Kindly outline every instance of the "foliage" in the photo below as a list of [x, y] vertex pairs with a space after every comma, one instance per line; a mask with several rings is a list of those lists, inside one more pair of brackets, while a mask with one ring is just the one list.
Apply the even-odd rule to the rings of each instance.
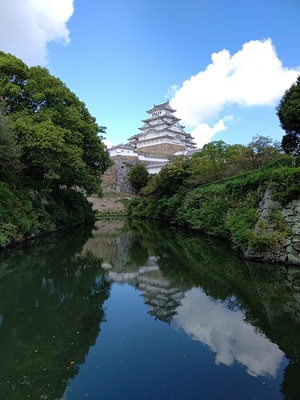
[[283, 156], [277, 160], [268, 164], [268, 165], [264, 167], [264, 170], [268, 169], [272, 169], [275, 170], [276, 168], [283, 167], [292, 167], [290, 168], [300, 167], [300, 157], [298, 156], [292, 157], [294, 156], [287, 155], [285, 155]]
[[35, 235], [39, 233], [39, 228], [38, 213], [34, 211], [32, 202], [30, 199], [30, 195], [28, 191], [23, 191], [12, 192], [8, 186], [8, 185], [0, 182], [0, 211], [1, 233], [0, 246], [3, 246], [11, 242], [18, 242], [24, 238], [31, 235]]
[[165, 221], [174, 221], [174, 217], [175, 217], [180, 207], [185, 196], [185, 192], [183, 190], [182, 192], [174, 194], [173, 196], [169, 197], [165, 196], [162, 198], [157, 200], [157, 202], [155, 208], [154, 218], [159, 219]]
[[156, 212], [157, 204], [158, 200], [154, 198], [135, 198], [137, 199], [132, 199], [129, 203], [127, 207], [127, 214], [131, 216], [136, 217], [154, 218], [155, 212]]
[[272, 162], [281, 157], [281, 147], [279, 142], [275, 140], [275, 142], [270, 136], [266, 137], [261, 135], [257, 135], [252, 138], [252, 141], [247, 145], [251, 150], [251, 157], [253, 166], [253, 170], [264, 166], [271, 162]]
[[151, 175], [153, 176], [149, 176], [149, 179], [147, 185], [142, 188], [141, 189], [139, 193], [142, 196], [146, 196], [144, 197], [151, 196], [155, 196], [158, 191], [157, 179], [157, 175]]
[[227, 237], [228, 231], [225, 224], [226, 212], [228, 205], [228, 199], [226, 199], [225, 185], [214, 185], [196, 189], [192, 191], [188, 192], [182, 204], [177, 213], [176, 220], [179, 224], [188, 226], [188, 227], [219, 236]]
[[86, 198], [82, 193], [71, 190], [64, 189], [54, 192], [40, 192], [25, 188], [13, 190], [6, 184], [0, 182], [0, 247], [44, 234], [59, 229], [85, 223], [92, 223], [95, 219], [91, 204], [88, 203]]
[[292, 200], [296, 199], [300, 197], [300, 184], [299, 186], [300, 178], [300, 167], [283, 167], [274, 171], [270, 185], [273, 194], [275, 199], [280, 201], [282, 203], [286, 203]]
[[249, 204], [249, 197], [247, 197], [244, 202], [241, 201], [236, 207], [231, 209], [228, 213], [226, 221], [226, 225], [230, 232], [230, 236], [233, 243], [243, 250], [247, 250], [252, 233], [254, 227], [258, 217], [257, 212], [257, 204]]
[[[163, 220], [171, 224], [175, 224], [225, 238], [230, 238], [234, 245], [245, 252], [250, 247], [257, 251], [265, 251], [281, 243], [288, 233], [280, 215], [273, 211], [270, 216], [274, 232], [269, 232], [262, 229], [254, 234], [254, 228], [258, 222], [258, 209], [260, 200], [267, 189], [271, 190], [274, 200], [278, 200], [283, 204], [300, 197], [300, 158], [285, 156], [262, 168], [241, 174], [192, 189], [180, 187], [175, 194], [160, 196], [156, 195], [148, 198], [138, 199], [130, 202], [128, 211], [129, 215]], [[195, 157], [192, 162], [202, 162], [201, 158]]]
[[37, 67], [28, 68], [23, 62], [11, 55], [0, 52], [0, 95], [7, 113], [11, 117], [12, 127], [22, 148], [23, 177], [41, 184], [45, 187], [53, 187], [58, 188], [62, 186], [69, 188], [77, 187], [85, 190], [89, 193], [99, 191], [99, 177], [109, 165], [109, 158], [108, 153], [98, 134], [103, 132], [103, 128], [98, 126], [84, 105], [59, 79], [52, 76], [45, 68]]
[[223, 141], [214, 141], [205, 145], [201, 151], [194, 154], [189, 164], [188, 169], [188, 178], [187, 180], [188, 186], [195, 187], [201, 185], [199, 184], [208, 183], [214, 181], [223, 177], [224, 169], [227, 161], [228, 155], [228, 150], [230, 146]]
[[221, 140], [222, 141], [216, 141], [210, 142], [204, 145], [201, 151], [194, 154], [194, 158], [208, 159], [213, 161], [217, 164], [221, 163], [221, 164], [225, 161], [226, 161], [227, 156], [226, 156], [229, 146], [228, 144]]
[[21, 168], [21, 164], [20, 160], [21, 156], [21, 148], [17, 141], [17, 137], [11, 127], [11, 123], [9, 117], [5, 115], [4, 110], [0, 107], [0, 179], [5, 181], [11, 179], [13, 175], [20, 172]]
[[143, 187], [147, 185], [149, 178], [149, 174], [146, 168], [143, 164], [138, 163], [130, 167], [130, 169], [128, 173], [128, 177], [129, 181], [134, 189], [135, 189], [139, 192]]
[[94, 216], [91, 205], [87, 201], [85, 197], [82, 193], [65, 189], [52, 193], [51, 200], [48, 204], [44, 205], [46, 210], [50, 215], [55, 224], [56, 228], [60, 229], [85, 223], [92, 223], [94, 220]]
[[234, 145], [229, 145], [222, 141], [217, 141], [206, 144], [201, 151], [195, 153], [191, 158], [181, 157], [176, 157], [168, 164], [163, 167], [156, 177], [153, 177], [141, 191], [142, 196], [158, 196], [156, 197], [170, 196], [183, 189], [190, 188], [194, 188], [250, 171], [256, 170], [284, 157], [281, 153], [279, 143], [268, 137], [257, 135], [251, 141], [248, 146], [238, 144]]
[[282, 147], [287, 154], [296, 155], [300, 155], [300, 75], [296, 81], [284, 94], [277, 108], [277, 114], [279, 118], [281, 127], [287, 134], [283, 136], [282, 143]]
[[110, 164], [108, 151], [101, 141], [106, 128], [98, 126], [83, 103], [57, 78], [51, 75], [44, 67], [28, 67], [22, 61], [11, 55], [0, 52], [0, 227], [0, 247], [51, 231], [69, 226], [94, 221], [94, 213], [84, 194], [100, 193], [100, 182], [101, 176]]
[[160, 195], [168, 195], [168, 196], [173, 194], [183, 186], [185, 181], [186, 175], [186, 169], [188, 164], [188, 160], [184, 157], [177, 157], [173, 162], [166, 165], [162, 168], [157, 177], [157, 181], [156, 182], [157, 186], [157, 190]]
[[201, 185], [209, 183], [222, 178], [224, 170], [221, 165], [216, 164], [213, 160], [203, 158], [192, 158], [189, 162], [187, 167], [186, 186], [192, 188], [197, 187]]

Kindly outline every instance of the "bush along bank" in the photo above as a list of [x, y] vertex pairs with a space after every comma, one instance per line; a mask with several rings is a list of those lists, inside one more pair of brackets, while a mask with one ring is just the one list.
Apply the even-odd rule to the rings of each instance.
[[128, 212], [129, 216], [158, 219], [194, 230], [229, 239], [237, 249], [241, 251], [245, 257], [258, 260], [300, 265], [300, 167], [296, 165], [284, 165], [276, 164], [257, 171], [192, 189], [181, 188], [173, 196], [136, 198], [129, 203]]
[[39, 191], [31, 189], [13, 189], [3, 182], [0, 182], [0, 219], [1, 223], [0, 236], [0, 247], [3, 247], [37, 237], [52, 232], [77, 225], [87, 223], [91, 223], [96, 219], [91, 205], [87, 200], [84, 194], [73, 190], [61, 189], [58, 191]]

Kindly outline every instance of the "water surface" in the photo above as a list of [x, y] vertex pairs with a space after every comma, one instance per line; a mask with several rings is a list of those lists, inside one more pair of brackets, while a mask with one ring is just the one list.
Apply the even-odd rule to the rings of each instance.
[[144, 222], [129, 220], [104, 220], [97, 223], [97, 229], [82, 229], [49, 237], [3, 253], [0, 259], [0, 398], [4, 400], [17, 399], [107, 399], [299, 399], [300, 303], [300, 270], [264, 264], [255, 264], [244, 261], [223, 242]]

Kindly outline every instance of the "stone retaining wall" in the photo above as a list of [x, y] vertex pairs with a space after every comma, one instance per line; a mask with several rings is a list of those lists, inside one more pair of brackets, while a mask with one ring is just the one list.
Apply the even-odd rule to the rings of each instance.
[[111, 158], [113, 165], [107, 169], [105, 173], [102, 177], [101, 189], [105, 192], [112, 191], [116, 191], [120, 193], [120, 195], [136, 195], [137, 191], [132, 187], [128, 179], [128, 174], [131, 166], [138, 164], [136, 163], [147, 165], [149, 164], [149, 161], [140, 161], [137, 157], [123, 156], [119, 155]]
[[272, 260], [296, 265], [300, 265], [300, 199], [294, 200], [283, 206], [277, 201], [273, 200], [270, 190], [267, 190], [264, 194], [260, 202], [258, 211], [259, 217], [254, 230], [254, 234], [269, 239], [269, 241], [272, 245], [270, 250], [262, 251], [254, 251], [250, 245], [245, 254], [248, 257], [255, 258], [259, 258], [263, 260]]

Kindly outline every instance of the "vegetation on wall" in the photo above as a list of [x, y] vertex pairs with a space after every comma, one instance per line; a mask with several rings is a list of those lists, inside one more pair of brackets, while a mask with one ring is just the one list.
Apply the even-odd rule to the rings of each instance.
[[[232, 241], [237, 247], [244, 251], [250, 246], [253, 250], [260, 251], [265, 250], [284, 239], [287, 232], [274, 213], [270, 217], [270, 223], [279, 231], [275, 234], [269, 235], [254, 233], [254, 228], [258, 220], [258, 208], [263, 195], [267, 189], [271, 191], [273, 198], [284, 204], [300, 197], [300, 157], [294, 157], [283, 155], [275, 145], [266, 138], [260, 137], [251, 142], [253, 147], [248, 149], [242, 146], [229, 146], [220, 142], [212, 143], [207, 146], [203, 155], [196, 153], [192, 159], [177, 159], [171, 164], [166, 167], [141, 190], [143, 198], [133, 200], [129, 204], [129, 215], [157, 219], [228, 239]], [[250, 155], [247, 162], [240, 163], [235, 160], [240, 151]], [[240, 167], [239, 172], [232, 176], [226, 177], [233, 164]], [[255, 149], [253, 143], [264, 146]]]

